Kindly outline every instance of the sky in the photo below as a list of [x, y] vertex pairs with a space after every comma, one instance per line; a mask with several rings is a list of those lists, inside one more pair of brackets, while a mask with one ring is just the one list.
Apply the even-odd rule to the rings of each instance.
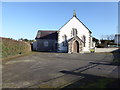
[[33, 39], [31, 40], [35, 39], [36, 35], [38, 30], [58, 30], [67, 22], [71, 19], [73, 15], [73, 11], [75, 10], [78, 18], [92, 31], [92, 36], [98, 39], [100, 39], [102, 35], [107, 35], [116, 34], [118, 31], [118, 3], [116, 2], [3, 2], [2, 5], [2, 35], [0, 36], [4, 37], [16, 39], [16, 40], [22, 38]]

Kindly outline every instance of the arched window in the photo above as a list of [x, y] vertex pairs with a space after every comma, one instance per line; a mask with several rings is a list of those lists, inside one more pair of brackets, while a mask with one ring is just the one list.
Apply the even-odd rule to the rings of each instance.
[[82, 39], [84, 43], [84, 47], [85, 47], [86, 39], [87, 38], [83, 35]]
[[77, 36], [77, 29], [76, 28], [72, 28], [72, 36]]
[[62, 37], [64, 42], [65, 41], [67, 40], [67, 36], [64, 34]]
[[65, 34], [62, 36], [63, 40], [63, 46], [67, 46], [67, 36]]

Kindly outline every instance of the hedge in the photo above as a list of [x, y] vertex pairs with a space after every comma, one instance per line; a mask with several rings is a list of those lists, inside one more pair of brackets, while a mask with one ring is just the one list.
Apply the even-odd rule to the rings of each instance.
[[2, 38], [4, 37], [1, 38], [0, 36], [1, 41], [0, 42], [0, 47], [2, 47], [2, 58], [4, 58], [10, 56], [14, 56], [14, 55], [26, 53], [31, 51], [31, 45], [28, 43], [23, 41], [19, 41], [7, 38]]

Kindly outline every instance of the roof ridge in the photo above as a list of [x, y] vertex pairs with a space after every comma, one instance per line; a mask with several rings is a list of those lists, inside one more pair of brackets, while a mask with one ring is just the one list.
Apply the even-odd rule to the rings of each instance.
[[40, 31], [45, 31], [43, 32], [51, 31], [55, 32], [59, 30], [37, 30]]
[[84, 25], [86, 29], [87, 28], [90, 33], [92, 33], [88, 28], [81, 20], [76, 17], [73, 16], [70, 20], [65, 23], [58, 31], [59, 32], [61, 28], [65, 26], [72, 18], [76, 18], [81, 24], [82, 22], [83, 27]]

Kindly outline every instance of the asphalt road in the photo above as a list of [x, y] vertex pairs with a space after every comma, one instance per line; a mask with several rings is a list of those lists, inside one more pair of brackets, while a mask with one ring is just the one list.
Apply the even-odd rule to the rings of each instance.
[[[38, 52], [27, 56], [20, 57], [12, 60], [8, 60], [3, 62], [2, 73], [3, 88], [22, 88], [31, 87], [35, 85], [39, 85], [40, 83], [45, 82], [49, 80], [63, 76], [65, 73], [60, 72], [62, 71], [72, 71], [81, 70], [81, 68], [88, 66], [92, 63], [99, 63], [97, 62], [107, 63], [111, 62], [113, 59], [113, 55], [110, 53], [100, 53], [82, 54], [76, 54], [58, 53], [42, 53]], [[104, 65], [99, 64], [99, 65], [87, 69], [81, 72], [84, 73], [98, 75], [106, 76], [110, 76], [110, 72], [111, 74], [115, 69], [116, 71], [116, 66], [108, 65]], [[115, 76], [114, 74], [113, 76]]]

